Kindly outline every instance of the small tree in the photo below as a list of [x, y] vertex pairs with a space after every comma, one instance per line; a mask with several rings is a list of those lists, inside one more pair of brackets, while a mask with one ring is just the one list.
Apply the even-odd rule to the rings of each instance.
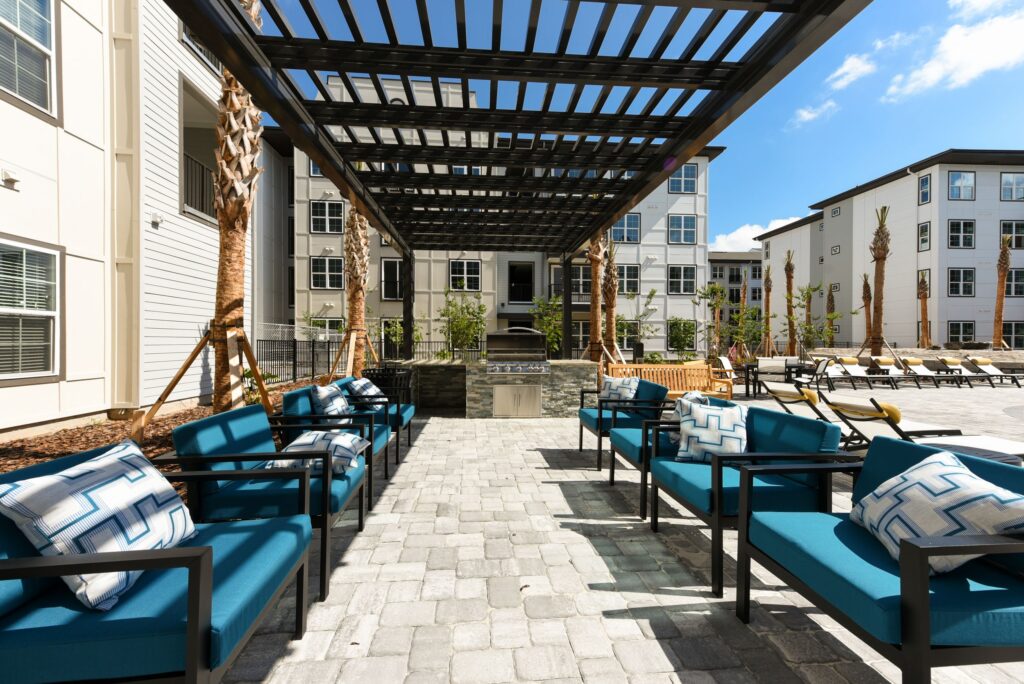
[[763, 323], [761, 319], [761, 310], [757, 307], [743, 307], [733, 318], [726, 327], [726, 333], [733, 343], [737, 359], [743, 361], [747, 360], [752, 356], [751, 351], [758, 349], [764, 330]]
[[[392, 319], [386, 319], [383, 324], [383, 332], [384, 338], [388, 343], [397, 348], [400, 348], [404, 340], [404, 326], [402, 320]], [[423, 337], [421, 327], [418, 321], [414, 321], [413, 326], [413, 342], [416, 343], [422, 342]]]
[[533, 327], [546, 335], [546, 344], [548, 353], [553, 356], [559, 352], [562, 348], [563, 337], [562, 324], [563, 298], [559, 296], [555, 296], [549, 299], [538, 297], [533, 298], [533, 307], [530, 312], [533, 317]]
[[823, 336], [826, 347], [832, 347], [834, 344], [835, 330], [834, 332], [835, 315], [835, 296], [830, 282], [826, 298], [826, 320]]
[[1005, 235], [1001, 237], [999, 256], [997, 262], [997, 280], [992, 342], [992, 350], [1004, 348], [1005, 344], [1003, 337], [1003, 318], [1006, 284], [1011, 264], [1011, 236]]
[[886, 224], [889, 211], [889, 206], [882, 206], [876, 210], [876, 214], [878, 225], [874, 233], [870, 247], [870, 251], [874, 265], [874, 276], [873, 327], [870, 342], [871, 355], [878, 355], [882, 354], [882, 345], [884, 333], [884, 292], [886, 260], [890, 254], [890, 248], [891, 236]]
[[795, 266], [793, 259], [794, 254], [792, 250], [787, 250], [784, 265], [784, 270], [786, 281], [786, 313], [788, 341], [787, 342], [787, 355], [792, 356], [796, 355], [797, 332], [796, 327], [794, 293], [793, 289]]
[[865, 317], [865, 341], [870, 340], [873, 336], [872, 301], [872, 291], [868, 274], [864, 273], [862, 276], [862, 306]]
[[763, 331], [761, 336], [762, 344], [762, 353], [766, 356], [772, 356], [774, 353], [774, 346], [771, 335], [771, 321], [774, 315], [771, 310], [771, 299], [773, 284], [770, 265], [764, 268], [763, 281]]
[[711, 309], [712, 317], [711, 337], [708, 341], [708, 356], [717, 356], [721, 354], [722, 328], [722, 309], [728, 297], [725, 288], [717, 283], [710, 283], [697, 291], [695, 301], [699, 304], [704, 303]]
[[696, 338], [696, 322], [676, 317], [670, 317], [667, 322], [668, 347], [681, 359], [690, 359], [694, 357], [694, 353]]
[[812, 304], [814, 295], [818, 293], [822, 290], [822, 283], [815, 285], [810, 285], [799, 287], [797, 297], [804, 311], [804, 320], [798, 327], [799, 340], [805, 349], [813, 348], [816, 344], [819, 332], [816, 325], [816, 320], [812, 315]]
[[441, 332], [450, 351], [460, 351], [476, 346], [486, 331], [486, 307], [479, 292], [469, 296], [465, 293], [453, 294], [450, 289], [446, 289], [444, 303], [438, 312], [437, 319], [441, 324]]
[[638, 293], [629, 293], [625, 295], [627, 301], [631, 302], [634, 308], [633, 318], [627, 318], [623, 315], [616, 315], [616, 332], [620, 339], [628, 336], [629, 323], [636, 322], [635, 335], [637, 342], [642, 343], [656, 334], [657, 328], [648, 321], [657, 311], [657, 307], [652, 303], [657, 294], [656, 289], [651, 289], [642, 299]]

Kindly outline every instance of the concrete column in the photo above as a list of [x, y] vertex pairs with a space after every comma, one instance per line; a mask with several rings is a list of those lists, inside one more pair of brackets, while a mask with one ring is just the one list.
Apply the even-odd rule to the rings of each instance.
[[401, 270], [401, 276], [403, 307], [403, 332], [401, 354], [403, 359], [410, 360], [414, 359], [414, 340], [415, 318], [414, 308], [415, 298], [415, 254], [410, 250], [403, 255]]

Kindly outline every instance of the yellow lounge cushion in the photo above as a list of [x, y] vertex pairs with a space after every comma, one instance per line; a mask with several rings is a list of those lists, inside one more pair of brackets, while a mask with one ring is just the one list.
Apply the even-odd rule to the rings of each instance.
[[945, 364], [949, 366], [957, 366], [961, 365], [961, 361], [959, 358], [949, 357], [941, 357], [941, 361]]
[[913, 357], [903, 357], [902, 360], [904, 364], [910, 366], [914, 366], [923, 365], [923, 360], [919, 358]]
[[845, 365], [858, 365], [860, 360], [856, 357], [839, 357], [840, 362]]
[[830, 405], [833, 409], [837, 409], [841, 412], [860, 417], [871, 418], [882, 418], [889, 417], [894, 423], [899, 423], [901, 419], [901, 412], [898, 407], [891, 404], [879, 402], [880, 411], [870, 404], [857, 404], [845, 402], [831, 402]]
[[992, 365], [992, 360], [988, 358], [980, 357], [971, 357], [970, 360], [975, 364], [981, 366], [985, 366]]
[[767, 382], [765, 385], [769, 393], [780, 398], [791, 400], [804, 400], [812, 405], [816, 405], [818, 401], [818, 397], [816, 392], [807, 388], [798, 388], [778, 385], [773, 382], [770, 386]]
[[875, 357], [874, 360], [875, 363], [880, 366], [890, 366], [894, 365], [894, 359], [887, 357]]

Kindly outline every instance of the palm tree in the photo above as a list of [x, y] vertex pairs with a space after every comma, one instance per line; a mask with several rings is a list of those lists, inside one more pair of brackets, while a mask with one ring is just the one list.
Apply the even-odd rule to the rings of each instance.
[[591, 239], [587, 255], [591, 268], [590, 329], [590, 360], [601, 364], [602, 358], [602, 330], [601, 321], [602, 299], [602, 279], [603, 263], [605, 255], [605, 244], [603, 239]]
[[999, 256], [997, 262], [997, 283], [993, 329], [992, 346], [993, 350], [1003, 348], [1005, 344], [1003, 337], [1003, 316], [1006, 285], [1008, 274], [1011, 264], [1011, 238], [1008, 234], [1001, 237]]
[[835, 299], [831, 284], [830, 282], [826, 299], [826, 315], [825, 338], [826, 346], [833, 347], [834, 337]]
[[794, 255], [792, 250], [787, 250], [785, 259], [784, 270], [786, 281], [786, 314], [788, 329], [787, 356], [796, 356], [796, 346], [797, 337], [796, 332], [794, 302], [793, 286], [795, 266], [793, 260]]
[[886, 261], [890, 253], [890, 246], [891, 236], [886, 224], [889, 209], [888, 205], [876, 209], [877, 225], [870, 246], [874, 270], [873, 328], [870, 343], [871, 355], [878, 355], [882, 354], [882, 346], [884, 331], [884, 301], [885, 267]]
[[917, 285], [917, 295], [920, 306], [920, 332], [919, 347], [926, 350], [932, 346], [930, 335], [930, 324], [928, 316], [929, 285], [922, 271]]
[[[214, 201], [219, 234], [218, 270], [212, 335], [214, 350], [214, 411], [221, 412], [232, 408], [232, 385], [241, 382], [241, 378], [232, 378], [232, 351], [228, 347], [228, 335], [242, 331], [244, 323], [246, 235], [261, 169], [257, 164], [261, 146], [262, 127], [260, 110], [254, 106], [251, 96], [228, 70], [224, 69], [221, 75], [221, 95], [218, 101], [214, 181], [215, 186]], [[241, 4], [257, 27], [262, 25], [260, 0], [241, 0]]]
[[871, 306], [872, 308], [872, 292], [868, 274], [864, 273], [862, 276], [862, 306], [865, 318], [865, 345], [867, 345], [873, 336], [872, 317]]
[[763, 321], [764, 329], [762, 341], [763, 354], [771, 357], [774, 346], [771, 337], [771, 298], [773, 283], [771, 275], [771, 266], [766, 266], [764, 270], [763, 279]]
[[348, 330], [350, 335], [354, 335], [356, 340], [353, 355], [353, 374], [358, 378], [365, 366], [366, 348], [366, 286], [369, 258], [368, 220], [352, 207], [349, 211], [347, 224], [344, 231], [345, 261], [345, 271], [348, 317]]
[[712, 310], [712, 336], [710, 342], [709, 356], [718, 356], [721, 352], [722, 324], [721, 316], [723, 307], [727, 299], [727, 293], [724, 287], [717, 283], [710, 283], [696, 292], [696, 304], [706, 303]]
[[605, 309], [604, 320], [604, 344], [607, 349], [614, 350], [616, 341], [616, 306], [619, 283], [615, 258], [615, 247], [610, 238], [610, 232], [606, 231], [604, 239], [605, 245], [604, 279], [602, 286], [602, 292]]

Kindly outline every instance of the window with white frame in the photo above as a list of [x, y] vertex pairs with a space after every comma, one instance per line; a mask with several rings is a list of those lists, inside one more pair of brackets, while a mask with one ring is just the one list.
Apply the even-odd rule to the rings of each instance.
[[309, 172], [310, 176], [315, 177], [322, 177], [323, 174], [318, 164], [311, 159], [309, 161]]
[[344, 289], [344, 257], [310, 257], [310, 288], [315, 289]]
[[632, 350], [634, 346], [639, 340], [639, 322], [635, 320], [620, 321], [618, 328], [618, 342], [621, 350]]
[[627, 243], [638, 243], [640, 240], [640, 213], [628, 213], [618, 220], [612, 227], [612, 239], [614, 242]]
[[53, 5], [52, 0], [0, 0], [0, 88], [47, 112], [52, 112], [53, 72], [54, 54]]
[[336, 201], [315, 200], [310, 202], [310, 231], [314, 233], [343, 233], [345, 223], [344, 202]]
[[673, 295], [688, 295], [695, 294], [696, 290], [696, 266], [690, 265], [670, 265], [668, 268], [668, 294]]
[[572, 323], [572, 349], [585, 349], [589, 345], [590, 327], [590, 322], [586, 320], [574, 320]]
[[0, 240], [0, 376], [1, 380], [55, 375], [59, 373], [57, 354], [57, 341], [59, 337], [59, 313], [58, 252]]
[[956, 343], [973, 342], [975, 333], [975, 321], [948, 321], [948, 329], [947, 342], [952, 343]]
[[1024, 268], [1012, 268], [1008, 270], [1005, 288], [1005, 295], [1008, 297], [1024, 297]]
[[763, 250], [764, 260], [770, 260], [770, 242], [766, 241], [763, 244]]
[[402, 259], [395, 259], [385, 258], [381, 260], [381, 298], [385, 300], [398, 300], [402, 298], [401, 267]]
[[751, 287], [751, 301], [755, 302], [762, 301], [762, 287]]
[[311, 327], [319, 328], [331, 333], [343, 334], [345, 327], [345, 319], [341, 317], [339, 318], [314, 318], [310, 319]]
[[724, 278], [724, 265], [711, 265], [711, 277], [714, 279], [719, 279]]
[[918, 243], [917, 252], [930, 251], [930, 222], [924, 222], [919, 224], [918, 225]]
[[694, 194], [697, 190], [697, 164], [688, 163], [673, 172], [668, 181], [668, 192], [675, 194]]
[[697, 232], [697, 219], [696, 215], [668, 214], [669, 244], [695, 244]]
[[948, 271], [948, 280], [947, 295], [953, 297], [974, 297], [975, 275], [975, 268], [950, 268]]
[[971, 201], [975, 199], [975, 172], [971, 171], [950, 171], [948, 174], [948, 200]]
[[572, 265], [572, 274], [571, 293], [575, 295], [590, 295], [592, 282], [591, 277], [591, 270], [589, 266], [583, 265]]
[[1001, 201], [1019, 201], [1024, 202], [1024, 173], [1018, 172], [1001, 173], [1000, 196]]
[[481, 291], [481, 264], [480, 260], [451, 260], [449, 263], [449, 288], [454, 291]]
[[750, 276], [751, 280], [762, 280], [762, 264], [753, 264], [751, 267], [751, 271]]
[[1001, 221], [1001, 235], [1011, 237], [1010, 244], [1012, 249], [1024, 249], [1024, 221]]
[[918, 204], [922, 205], [930, 203], [931, 199], [931, 175], [927, 174], [918, 178]]
[[634, 294], [639, 293], [640, 269], [638, 264], [618, 264], [617, 268], [619, 283], [619, 291], [623, 294]]
[[948, 226], [948, 247], [952, 249], [973, 249], [975, 246], [975, 222], [972, 220], [950, 220]]

